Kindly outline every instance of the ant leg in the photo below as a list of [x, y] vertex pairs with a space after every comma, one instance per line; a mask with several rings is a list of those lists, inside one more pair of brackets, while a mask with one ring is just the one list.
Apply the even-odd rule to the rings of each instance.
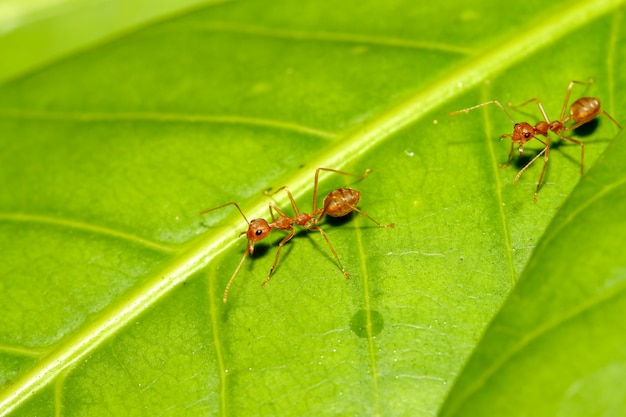
[[[621, 125], [613, 118], [610, 114], [603, 110], [599, 110], [593, 117], [594, 118], [598, 116], [603, 114], [609, 118], [619, 129], [622, 129]], [[577, 128], [591, 120], [592, 119], [585, 119], [581, 120], [575, 124], [569, 127], [565, 127], [562, 129], [568, 131], [577, 129]], [[568, 119], [569, 119], [573, 118], [570, 116], [568, 116]], [[568, 120], [566, 119], [565, 121], [570, 121]]]
[[[499, 167], [503, 168], [508, 166], [512, 158], [512, 156], [514, 152], [514, 142], [511, 142], [511, 146], [510, 150], [506, 163], [500, 164], [499, 163]], [[508, 137], [512, 136], [510, 135], [504, 135], [500, 138]]]
[[455, 111], [448, 113], [448, 116], [451, 116], [456, 115], [462, 113], [467, 113], [472, 110], [482, 107], [486, 105], [493, 104], [497, 105], [505, 114], [509, 119], [514, 126], [515, 122], [508, 112], [506, 110], [499, 101], [495, 100], [491, 100], [471, 107]]
[[542, 184], [545, 172], [547, 167], [549, 150], [549, 145], [542, 150], [543, 153], [544, 151], [544, 162], [540, 176], [537, 183], [536, 192], [535, 190], [533, 201], [537, 201], [538, 192]]
[[603, 114], [609, 118], [619, 129], [622, 129], [621, 125], [608, 113], [605, 111], [603, 110], [599, 112], [598, 115]]
[[513, 109], [517, 109], [526, 105], [530, 103], [536, 103], [545, 120], [550, 125], [550, 121], [539, 99], [535, 98], [528, 100], [518, 105], [512, 105], [512, 103], [507, 103], [509, 107]]
[[246, 245], [246, 249], [242, 258], [230, 279], [225, 289], [223, 296], [223, 302], [226, 303], [227, 301], [230, 288], [233, 281], [240, 269], [243, 263], [249, 252], [249, 248]]
[[576, 144], [580, 145], [581, 149], [581, 175], [583, 175], [584, 171], [584, 144], [583, 142], [573, 138], [567, 137], [557, 132], [556, 134], [562, 139]]
[[565, 114], [567, 110], [567, 106], [570, 98], [572, 89], [575, 84], [584, 85], [590, 85], [594, 82], [594, 78], [590, 78], [588, 82], [584, 82], [573, 80], [569, 83], [564, 103], [561, 113], [560, 118], [561, 121], [565, 120]]
[[347, 273], [340, 260], [337, 254], [329, 240], [326, 234], [322, 229], [321, 227], [317, 226], [311, 226], [306, 228], [309, 230], [315, 230], [319, 231], [325, 240], [331, 251], [333, 255], [337, 261], [340, 268], [345, 277], [349, 279], [352, 276], [348, 273]]
[[395, 223], [391, 223], [386, 225], [381, 224], [366, 213], [355, 206], [349, 205], [347, 206], [352, 210], [357, 212], [363, 216], [367, 218], [376, 224], [378, 227], [383, 228], [391, 228], [395, 227]]
[[317, 204], [317, 200], [319, 173], [321, 171], [331, 172], [347, 176], [357, 177], [355, 178], [363, 179], [367, 177], [371, 171], [371, 169], [367, 168], [364, 173], [365, 174], [359, 175], [337, 170], [328, 168], [317, 168], [315, 174], [314, 187], [313, 198], [312, 215], [316, 215], [318, 213]]
[[[543, 141], [537, 138], [535, 139], [539, 140], [543, 145], [544, 143], [544, 149], [541, 151], [529, 162], [519, 171], [515, 178], [513, 183], [516, 184], [524, 171], [531, 165], [542, 155], [546, 152], [544, 164], [547, 163], [547, 157], [548, 159], [547, 151], [550, 146], [548, 138], [545, 143], [544, 141]], [[543, 174], [543, 172], [541, 176], [542, 178]]]
[[538, 192], [541, 186], [547, 165], [549, 157], [549, 153], [550, 145], [549, 139], [546, 139], [546, 143], [537, 138], [539, 141], [545, 145], [544, 149], [537, 154], [534, 158], [519, 171], [514, 180], [513, 184], [516, 184], [524, 171], [536, 160], [543, 154], [544, 156], [544, 162], [540, 176], [538, 181], [536, 190], [534, 196], [534, 201], [536, 201]]
[[[287, 186], [282, 186], [273, 192], [269, 193], [266, 191], [263, 193], [268, 196], [272, 196], [283, 190], [286, 192], [296, 215], [296, 216], [300, 214], [294, 198], [290, 190]], [[280, 214], [286, 217], [288, 217], [282, 211], [278, 210]], [[277, 209], [276, 205], [275, 207], [274, 205], [275, 209]]]
[[246, 223], [250, 224], [250, 223], [245, 215], [239, 206], [236, 202], [230, 202], [219, 206], [199, 212], [202, 215], [223, 208], [229, 205], [234, 205], [239, 211], [246, 222]]
[[263, 281], [262, 285], [264, 286], [268, 284], [275, 269], [278, 261], [281, 250], [284, 244], [290, 240], [294, 236], [295, 232], [293, 228], [289, 228], [289, 234], [279, 243], [274, 262], [271, 268], [267, 278]]
[[270, 215], [271, 215], [273, 223], [276, 219], [274, 213], [275, 210], [282, 218], [289, 218], [280, 208], [273, 203], [270, 203], [269, 206]]
[[269, 204], [269, 209], [271, 218], [273, 223], [276, 219], [274, 213], [273, 207], [276, 207], [276, 211], [280, 211], [279, 210], [275, 205], [271, 204]]
[[264, 190], [263, 194], [270, 197], [276, 194], [286, 188], [288, 187], [286, 186], [282, 186], [277, 189], [271, 192], [267, 190]]

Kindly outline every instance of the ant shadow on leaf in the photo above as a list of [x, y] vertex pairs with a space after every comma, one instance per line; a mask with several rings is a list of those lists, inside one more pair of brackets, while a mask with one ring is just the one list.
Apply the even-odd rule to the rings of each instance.
[[[580, 150], [580, 174], [584, 174], [585, 142], [569, 136], [567, 132], [575, 131], [583, 136], [591, 134], [596, 128], [598, 123], [596, 117], [603, 115], [612, 122], [619, 130], [622, 126], [608, 113], [601, 109], [600, 99], [593, 97], [581, 97], [568, 106], [572, 90], [575, 85], [591, 85], [594, 81], [592, 77], [588, 82], [583, 82], [574, 80], [569, 83], [560, 115], [557, 119], [549, 118], [539, 98], [532, 98], [518, 105], [507, 103], [508, 107], [516, 110], [530, 104], [535, 104], [544, 118], [533, 125], [527, 122], [516, 122], [498, 100], [492, 100], [460, 110], [448, 113], [451, 116], [477, 109], [490, 104], [497, 105], [513, 124], [513, 132], [509, 134], [503, 134], [500, 138], [511, 138], [511, 145], [507, 161], [500, 167], [506, 167], [511, 161], [516, 148], [520, 157], [515, 164], [523, 164], [512, 183], [516, 184], [524, 171], [538, 159], [543, 156], [543, 164], [534, 195], [535, 202], [546, 171], [550, 150], [557, 147], [564, 141], [578, 145]], [[523, 159], [525, 144], [534, 139], [544, 147], [530, 159]], [[556, 136], [560, 139], [553, 140], [550, 136]]]
[[598, 127], [600, 123], [599, 119], [593, 119], [585, 124], [581, 125], [574, 129], [573, 130], [574, 133], [578, 136], [582, 137], [586, 137], [592, 135]]
[[[339, 188], [332, 191], [325, 196], [321, 207], [317, 205], [319, 178], [319, 173], [323, 171], [363, 179], [367, 177], [371, 171], [367, 169], [364, 174], [359, 175], [328, 168], [318, 168], [315, 172], [312, 212], [308, 213], [300, 211], [291, 192], [288, 187], [284, 186], [270, 192], [266, 190], [264, 194], [268, 196], [272, 196], [279, 192], [284, 191], [290, 202], [294, 215], [289, 215], [274, 203], [269, 204], [271, 221], [261, 218], [249, 220], [236, 202], [231, 202], [201, 212], [200, 214], [205, 214], [231, 205], [237, 209], [249, 227], [239, 235], [246, 235], [247, 245], [243, 255], [239, 263], [227, 284], [223, 296], [223, 303], [227, 302], [230, 287], [246, 257], [254, 254], [256, 249], [255, 244], [269, 236], [273, 230], [281, 230], [287, 234], [278, 243], [274, 262], [267, 277], [262, 285], [268, 284], [278, 264], [279, 257], [283, 246], [302, 230], [307, 231], [315, 231], [321, 234], [344, 276], [350, 279], [350, 275], [342, 264], [326, 233], [319, 224], [324, 218], [328, 219], [343, 218], [352, 213], [356, 212], [370, 220], [380, 228], [393, 228], [395, 223], [381, 224], [357, 207], [360, 197], [360, 192], [350, 188]], [[295, 226], [302, 228], [296, 231]]]

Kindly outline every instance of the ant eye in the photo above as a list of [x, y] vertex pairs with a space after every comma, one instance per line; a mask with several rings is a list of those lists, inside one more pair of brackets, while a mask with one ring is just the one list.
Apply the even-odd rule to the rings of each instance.
[[367, 218], [382, 228], [393, 228], [395, 224], [382, 225], [365, 213], [356, 207], [361, 195], [359, 191], [348, 188], [339, 188], [332, 191], [324, 198], [324, 207], [317, 208], [318, 177], [321, 170], [347, 176], [363, 179], [370, 173], [370, 169], [366, 169], [363, 175], [353, 174], [328, 168], [318, 168], [315, 172], [313, 207], [313, 213], [300, 213], [291, 192], [286, 186], [280, 187], [277, 191], [270, 193], [266, 191], [266, 195], [270, 196], [283, 189], [290, 200], [295, 216], [289, 216], [272, 203], [268, 204], [271, 217], [271, 221], [261, 218], [249, 220], [236, 202], [230, 202], [208, 210], [204, 210], [199, 214], [203, 214], [232, 205], [237, 209], [247, 224], [247, 229], [239, 234], [240, 237], [245, 235], [247, 242], [246, 249], [239, 263], [227, 284], [223, 296], [223, 302], [226, 303], [231, 285], [247, 256], [254, 254], [255, 244], [270, 235], [273, 230], [279, 230], [289, 233], [279, 242], [273, 264], [266, 279], [262, 283], [265, 287], [268, 283], [278, 263], [282, 246], [293, 238], [295, 225], [310, 231], [319, 231], [326, 242], [341, 271], [346, 278], [350, 278], [350, 274], [346, 271], [332, 245], [325, 233], [317, 224], [326, 215], [333, 217], [342, 217], [354, 211]]
[[[566, 115], [574, 86], [578, 85], [589, 86], [595, 81], [592, 77], [586, 82], [571, 80], [568, 86], [565, 100], [558, 119], [550, 121], [539, 99], [532, 98], [516, 106], [510, 102], [506, 103], [509, 108], [517, 109], [532, 103], [536, 104], [544, 118], [533, 125], [527, 122], [515, 122], [499, 101], [491, 100], [463, 109], [448, 113], [449, 116], [465, 113], [492, 104], [498, 106], [509, 119], [513, 125], [513, 133], [501, 135], [499, 139], [510, 138], [512, 142], [511, 147], [507, 161], [499, 166], [504, 167], [508, 166], [513, 155], [514, 147], [517, 143], [520, 156], [523, 152], [523, 145], [533, 139], [537, 139], [544, 147], [519, 170], [513, 182], [515, 185], [524, 171], [543, 154], [543, 165], [534, 194], [535, 202], [542, 183], [548, 162], [548, 155], [551, 145], [548, 135], [550, 131], [557, 135], [562, 140], [577, 144], [581, 147], [580, 172], [582, 176], [584, 169], [584, 144], [578, 140], [563, 135], [567, 132], [574, 130], [590, 122], [595, 118], [601, 115], [606, 116], [618, 129], [622, 129], [621, 125], [610, 115], [600, 108], [600, 99], [592, 97], [582, 97], [574, 101], [569, 107], [569, 114]], [[539, 136], [547, 138], [543, 141]], [[317, 171], [316, 173], [316, 186], [317, 184]]]

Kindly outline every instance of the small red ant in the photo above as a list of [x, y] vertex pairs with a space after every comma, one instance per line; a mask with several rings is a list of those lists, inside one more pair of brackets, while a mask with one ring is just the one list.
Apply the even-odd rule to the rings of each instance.
[[[285, 186], [281, 187], [272, 193], [265, 192], [266, 195], [273, 195], [283, 190], [286, 192], [295, 213], [294, 217], [289, 216], [274, 204], [270, 203], [269, 208], [272, 219], [270, 223], [261, 218], [249, 221], [237, 203], [232, 202], [200, 212], [203, 214], [232, 205], [236, 207], [248, 225], [248, 229], [239, 235], [247, 234], [247, 245], [244, 254], [229, 281], [224, 292], [223, 301], [227, 302], [230, 287], [248, 254], [253, 254], [255, 243], [267, 237], [273, 229], [286, 231], [289, 233], [279, 243], [274, 262], [266, 279], [261, 285], [267, 285], [277, 265], [280, 253], [284, 244], [291, 240], [295, 233], [294, 226], [300, 226], [307, 230], [319, 231], [325, 240], [345, 277], [349, 279], [351, 275], [347, 273], [326, 234], [317, 224], [326, 215], [333, 217], [341, 217], [355, 211], [374, 222], [378, 226], [382, 228], [392, 228], [395, 224], [382, 225], [367, 214], [356, 207], [360, 199], [360, 192], [350, 188], [339, 188], [332, 191], [324, 198], [323, 207], [317, 208], [318, 179], [320, 170], [363, 179], [371, 172], [368, 168], [363, 175], [358, 175], [327, 168], [317, 168], [315, 176], [312, 213], [301, 213], [290, 190]], [[276, 218], [274, 212], [279, 213]]]
[[[538, 98], [531, 99], [517, 106], [507, 103], [509, 107], [515, 109], [531, 103], [536, 103], [544, 119], [533, 126], [526, 122], [516, 123], [499, 101], [493, 100], [460, 110], [449, 113], [449, 115], [455, 115], [461, 113], [467, 113], [472, 110], [490, 104], [495, 104], [501, 109], [514, 125], [513, 133], [501, 135], [500, 140], [508, 136], [512, 140], [510, 152], [506, 163], [499, 165], [504, 168], [510, 163], [514, 150], [515, 145], [517, 142], [519, 155], [523, 155], [523, 148], [524, 144], [534, 138], [543, 144], [544, 148], [521, 169], [516, 176], [513, 183], [516, 184], [524, 171], [543, 154], [544, 162], [534, 195], [534, 201], [536, 201], [538, 192], [542, 183], [549, 156], [550, 142], [547, 132], [551, 131], [562, 139], [581, 146], [581, 176], [584, 171], [584, 145], [582, 141], [565, 136], [560, 132], [573, 130], [589, 122], [598, 116], [604, 114], [621, 130], [619, 123], [608, 113], [600, 108], [600, 99], [592, 97], [581, 97], [570, 106], [570, 113], [566, 118], [565, 114], [574, 84], [589, 85], [595, 81], [591, 77], [587, 83], [573, 80], [569, 84], [565, 99], [559, 119], [551, 122]], [[565, 127], [565, 123], [574, 121], [573, 125]], [[545, 136], [545, 141], [540, 139], [537, 135]]]

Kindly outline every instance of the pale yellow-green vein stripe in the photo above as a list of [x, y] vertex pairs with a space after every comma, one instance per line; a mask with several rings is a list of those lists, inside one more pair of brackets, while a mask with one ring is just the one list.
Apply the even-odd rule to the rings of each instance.
[[185, 31], [197, 29], [202, 31], [223, 32], [284, 39], [299, 41], [309, 40], [318, 41], [350, 43], [361, 45], [370, 45], [428, 50], [452, 53], [462, 55], [472, 55], [478, 52], [472, 49], [444, 43], [418, 41], [407, 39], [387, 37], [359, 35], [350, 33], [345, 33], [321, 31], [312, 31], [279, 29], [259, 26], [236, 24], [228, 22], [215, 22], [194, 27], [184, 26], [180, 30]]
[[227, 392], [228, 394], [227, 385], [228, 379], [222, 349], [222, 343], [219, 332], [220, 325], [220, 321], [218, 318], [218, 308], [216, 304], [223, 298], [216, 296], [215, 287], [215, 269], [211, 268], [207, 284], [209, 289], [208, 294], [209, 298], [208, 302], [210, 311], [210, 319], [213, 336], [213, 342], [216, 354], [218, 378], [220, 382], [219, 394], [220, 400], [220, 409], [218, 414], [222, 416], [227, 416]]
[[128, 294], [118, 303], [111, 306], [95, 319], [95, 321], [64, 341], [58, 348], [43, 359], [0, 394], [0, 416], [5, 416], [26, 400], [49, 384], [63, 371], [70, 368], [107, 340], [112, 337], [131, 321], [149, 308], [158, 300], [167, 294], [176, 286], [187, 279], [190, 275], [204, 267], [215, 255], [227, 248], [230, 238], [228, 232], [216, 235], [211, 235], [202, 239], [180, 255], [168, 266], [149, 277], [145, 284]]
[[61, 417], [63, 414], [63, 386], [64, 388], [67, 372], [63, 372], [63, 377], [59, 377], [55, 382], [54, 387], [55, 417]]
[[624, 8], [617, 10], [614, 14], [609, 41], [607, 56], [607, 66], [608, 70], [607, 79], [607, 86], [608, 84], [610, 94], [608, 104], [609, 112], [613, 115], [615, 107], [614, 104], [615, 90], [615, 60], [618, 49], [621, 45], [619, 42], [620, 38], [619, 32], [623, 23]]
[[[369, 152], [373, 148], [397, 132], [403, 129], [453, 97], [468, 89], [473, 87], [510, 67], [518, 64], [538, 50], [552, 44], [559, 38], [564, 36], [595, 17], [605, 14], [623, 4], [626, 0], [605, 0], [572, 2], [564, 12], [547, 20], [541, 20], [535, 25], [529, 22], [528, 29], [504, 43], [475, 58], [439, 81], [431, 84], [421, 91], [364, 124], [317, 158], [311, 161], [290, 179], [290, 187], [299, 196], [311, 189], [311, 173], [318, 167], [341, 167]], [[446, 110], [442, 115], [448, 114]]]
[[626, 185], [626, 178], [623, 178], [618, 181], [603, 186], [600, 190], [590, 198], [587, 199], [569, 213], [565, 219], [560, 223], [557, 226], [548, 228], [546, 235], [543, 237], [537, 250], [538, 252], [542, 248], [549, 246], [555, 238], [562, 230], [565, 227], [569, 224], [573, 223], [577, 216], [587, 208], [594, 204], [599, 200], [617, 189]]
[[[302, 193], [310, 191], [312, 173], [316, 167], [327, 166], [339, 168], [359, 158], [400, 130], [406, 127], [466, 88], [471, 87], [511, 66], [517, 64], [536, 51], [550, 44], [594, 18], [607, 13], [621, 4], [626, 0], [586, 0], [571, 4], [559, 14], [536, 22], [529, 22], [528, 29], [498, 47], [468, 63], [461, 69], [433, 84], [421, 92], [374, 118], [296, 173], [290, 180], [290, 186]], [[61, 372], [81, 360], [134, 319], [148, 309], [191, 275], [204, 267], [217, 255], [234, 243], [226, 229], [220, 229], [204, 236], [196, 241], [161, 271], [149, 277], [145, 283], [116, 304], [107, 309], [93, 323], [65, 341], [59, 348], [44, 359], [0, 394], [0, 416], [6, 415], [44, 388]], [[260, 197], [254, 206], [244, 208], [251, 217], [262, 216], [266, 211], [266, 201]]]
[[373, 330], [371, 301], [371, 296], [369, 286], [369, 279], [368, 270], [366, 262], [367, 256], [364, 249], [361, 230], [359, 226], [360, 219], [355, 230], [356, 239], [360, 262], [360, 266], [363, 285], [364, 308], [366, 313], [366, 328], [368, 343], [368, 351], [372, 377], [373, 386], [374, 408], [374, 416], [380, 416], [380, 397], [378, 379], [378, 373], [376, 355], [376, 349], [374, 336], [372, 332]]
[[[497, 161], [494, 143], [491, 139], [493, 134], [491, 131], [491, 124], [487, 116], [487, 112], [483, 111], [484, 124], [486, 127], [486, 133], [485, 137], [491, 163], [492, 177], [494, 178], [496, 203], [501, 225], [505, 251], [507, 255], [507, 259], [510, 281], [510, 288], [513, 288], [517, 279], [517, 275], [515, 270], [513, 258], [513, 253], [509, 228], [506, 215], [504, 210], [503, 185], [498, 170], [499, 163]], [[483, 93], [482, 102], [488, 101], [484, 94], [487, 89], [483, 89]]]
[[63, 112], [10, 109], [0, 109], [0, 116], [16, 119], [41, 120], [80, 121], [85, 122], [108, 121], [143, 121], [166, 122], [205, 123], [261, 126], [276, 129], [292, 131], [303, 134], [315, 136], [327, 139], [334, 139], [337, 134], [294, 123], [276, 120], [233, 115], [201, 115], [149, 112]]
[[58, 227], [78, 230], [104, 236], [108, 236], [130, 242], [137, 245], [162, 252], [173, 253], [177, 248], [160, 242], [156, 242], [136, 235], [105, 227], [77, 221], [54, 217], [24, 213], [0, 213], [0, 222], [16, 222], [36, 224], [45, 224]]
[[[494, 374], [510, 359], [533, 341], [560, 325], [574, 319], [594, 307], [619, 295], [626, 290], [626, 280], [619, 285], [612, 286], [609, 289], [599, 293], [568, 311], [550, 321], [543, 324], [527, 334], [519, 340], [517, 344], [494, 362], [480, 377], [475, 379], [469, 387], [464, 392], [453, 408], [449, 410], [448, 415], [453, 415], [456, 408], [463, 404], [466, 399], [470, 397]], [[559, 224], [555, 227], [550, 227], [548, 235], [544, 236], [540, 244], [543, 247], [550, 245], [554, 239], [563, 229], [566, 225], [571, 224], [576, 217], [587, 208], [608, 194], [626, 184], [626, 178], [607, 185], [592, 197], [586, 200], [574, 210]], [[542, 251], [538, 247], [536, 251]]]
[[49, 351], [45, 349], [37, 349], [27, 348], [20, 346], [15, 346], [0, 344], [0, 351], [23, 356], [34, 357], [42, 357], [46, 355]]

